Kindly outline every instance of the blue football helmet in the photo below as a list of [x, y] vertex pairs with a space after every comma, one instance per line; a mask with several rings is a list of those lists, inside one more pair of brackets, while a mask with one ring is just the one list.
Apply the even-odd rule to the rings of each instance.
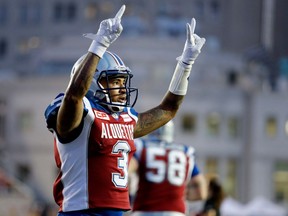
[[152, 132], [146, 136], [146, 140], [147, 139], [151, 141], [163, 141], [168, 143], [172, 143], [174, 140], [174, 124], [172, 120], [170, 121], [161, 127]]
[[[88, 91], [86, 95], [87, 98], [94, 101], [106, 106], [113, 112], [121, 112], [124, 108], [129, 106], [133, 107], [137, 101], [138, 93], [138, 89], [131, 87], [131, 79], [133, 75], [128, 67], [126, 67], [124, 63], [119, 56], [112, 52], [106, 51], [103, 56], [100, 60], [97, 66], [95, 74], [94, 74], [92, 82]], [[125, 87], [113, 88], [108, 88], [110, 87], [105, 88], [101, 85], [100, 80], [105, 79], [108, 84], [108, 80], [116, 77], [122, 77], [126, 78]], [[110, 94], [109, 90], [113, 90], [116, 89], [126, 89], [126, 103], [113, 102]], [[77, 61], [74, 65], [71, 72], [71, 77], [75, 71], [75, 67], [77, 67], [86, 55], [82, 55]], [[133, 100], [132, 98], [133, 103], [131, 103], [132, 94], [133, 92]]]

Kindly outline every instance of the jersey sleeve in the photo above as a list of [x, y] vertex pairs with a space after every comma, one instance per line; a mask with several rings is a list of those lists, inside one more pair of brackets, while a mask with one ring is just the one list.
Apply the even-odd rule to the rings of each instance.
[[44, 114], [45, 116], [47, 127], [49, 130], [55, 127], [56, 123], [56, 117], [64, 96], [64, 93], [61, 93], [57, 95], [54, 100], [50, 103], [46, 109]]
[[191, 177], [198, 176], [196, 175], [200, 174], [200, 171], [196, 163], [195, 162], [191, 175]]
[[[59, 93], [55, 98], [48, 106], [45, 111], [44, 115], [46, 120], [47, 128], [50, 130], [55, 128], [56, 124], [56, 118], [61, 104], [64, 97], [64, 93]], [[86, 107], [84, 102], [83, 101], [84, 107], [84, 117], [88, 112], [88, 111], [87, 107]]]
[[199, 173], [200, 175], [200, 171], [197, 165], [195, 157], [195, 149], [193, 147], [189, 146], [188, 145], [186, 151], [188, 156], [194, 161], [194, 167], [192, 168], [191, 177], [191, 178], [198, 175]]

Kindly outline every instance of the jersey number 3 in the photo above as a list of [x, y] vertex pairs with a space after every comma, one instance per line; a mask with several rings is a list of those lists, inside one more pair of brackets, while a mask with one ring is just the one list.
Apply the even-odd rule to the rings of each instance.
[[119, 154], [119, 153], [123, 156], [118, 157], [117, 163], [117, 167], [118, 169], [123, 171], [123, 175], [120, 174], [122, 173], [112, 173], [112, 181], [116, 187], [125, 188], [127, 187], [128, 179], [128, 154], [130, 151], [130, 147], [128, 143], [124, 141], [119, 141], [113, 146], [112, 153], [113, 154]]
[[[150, 182], [160, 183], [164, 181], [166, 176], [169, 183], [173, 185], [179, 186], [183, 184], [185, 180], [186, 172], [187, 161], [185, 153], [181, 151], [177, 150], [172, 150], [167, 152], [167, 150], [161, 148], [155, 147], [151, 147], [147, 148], [147, 158], [146, 163], [147, 169], [154, 170], [152, 171], [147, 171], [146, 176], [147, 180], [152, 181]], [[167, 162], [160, 158], [161, 157], [165, 156], [167, 153]]]

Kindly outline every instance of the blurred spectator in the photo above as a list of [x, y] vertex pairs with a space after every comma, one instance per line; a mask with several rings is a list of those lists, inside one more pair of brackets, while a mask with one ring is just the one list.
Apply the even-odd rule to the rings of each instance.
[[197, 214], [197, 216], [221, 216], [220, 212], [220, 208], [222, 203], [224, 199], [224, 191], [222, 186], [217, 176], [210, 176], [212, 177], [208, 177], [208, 197], [204, 204], [203, 208], [201, 212], [202, 213]]

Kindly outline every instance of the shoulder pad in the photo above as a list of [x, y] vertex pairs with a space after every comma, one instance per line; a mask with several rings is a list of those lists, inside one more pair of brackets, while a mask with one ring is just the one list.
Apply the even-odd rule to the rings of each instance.
[[187, 155], [194, 155], [195, 153], [195, 149], [191, 146], [184, 146], [185, 150]]
[[57, 113], [60, 106], [62, 102], [63, 96], [64, 98], [64, 93], [59, 93], [61, 94], [58, 94], [55, 98], [48, 106], [45, 111], [45, 118], [47, 122], [48, 118], [52, 115], [55, 115]]
[[[61, 104], [64, 96], [64, 93], [59, 93], [55, 98], [48, 106], [45, 111], [45, 113], [44, 113], [48, 129], [51, 130], [51, 128], [55, 128], [56, 124], [56, 120], [57, 114], [59, 110]], [[84, 105], [83, 116], [83, 118], [87, 115], [88, 111], [88, 110], [83, 100]], [[88, 104], [89, 103], [90, 103], [88, 99], [86, 99]]]

